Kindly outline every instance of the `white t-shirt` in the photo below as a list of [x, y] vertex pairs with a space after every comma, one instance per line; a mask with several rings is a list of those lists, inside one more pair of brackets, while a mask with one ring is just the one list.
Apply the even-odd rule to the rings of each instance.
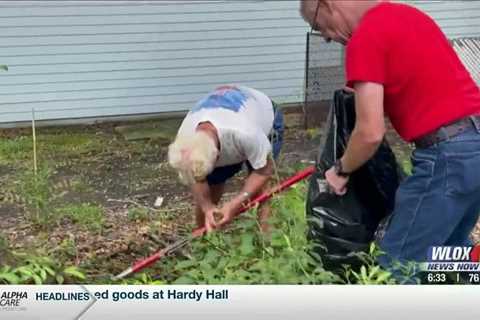
[[248, 160], [255, 170], [264, 167], [267, 162], [268, 155], [271, 151], [271, 146], [268, 136], [272, 128], [274, 114], [271, 100], [264, 94], [254, 89], [246, 87], [229, 85], [218, 88], [199, 101], [187, 115], [181, 124], [178, 135], [190, 135], [194, 133], [199, 123], [209, 122], [217, 129], [220, 146], [220, 154], [215, 166], [220, 167], [239, 163]]

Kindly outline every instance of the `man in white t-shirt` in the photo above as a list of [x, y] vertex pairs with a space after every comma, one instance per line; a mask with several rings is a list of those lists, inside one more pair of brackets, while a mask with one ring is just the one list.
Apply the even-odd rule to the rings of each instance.
[[[175, 140], [169, 147], [169, 164], [177, 170], [182, 183], [190, 186], [196, 203], [196, 220], [198, 227], [204, 227], [209, 231], [230, 221], [241, 208], [253, 197], [264, 189], [273, 172], [273, 163], [270, 156], [271, 152], [274, 158], [278, 157], [283, 139], [283, 116], [267, 95], [248, 87], [228, 85], [219, 87], [198, 102], [184, 119]], [[247, 166], [249, 173], [240, 192], [220, 208], [216, 208], [223, 194], [226, 181], [240, 171], [243, 165]], [[267, 229], [268, 207], [263, 207], [258, 214], [262, 228]], [[214, 218], [215, 213], [222, 214], [222, 219], [217, 223]]]

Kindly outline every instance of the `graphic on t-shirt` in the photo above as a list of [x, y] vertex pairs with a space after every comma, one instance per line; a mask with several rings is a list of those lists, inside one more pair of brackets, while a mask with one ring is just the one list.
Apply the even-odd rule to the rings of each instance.
[[230, 110], [236, 112], [238, 112], [248, 98], [248, 96], [237, 88], [229, 86], [226, 86], [218, 88], [206, 97], [198, 102], [196, 106], [190, 112], [196, 112], [202, 109], [209, 109], [222, 108]]

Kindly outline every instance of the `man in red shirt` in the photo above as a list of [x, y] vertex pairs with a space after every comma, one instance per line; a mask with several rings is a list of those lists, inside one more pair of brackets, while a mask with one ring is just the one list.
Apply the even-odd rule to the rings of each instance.
[[384, 114], [388, 116], [394, 127], [403, 139], [416, 145], [416, 149], [412, 155], [413, 173], [400, 187], [396, 195], [396, 204], [390, 225], [379, 246], [388, 254], [380, 262], [387, 267], [392, 260], [426, 262], [429, 247], [447, 245], [454, 246], [471, 245], [469, 234], [478, 219], [480, 207], [480, 90], [456, 54], [443, 32], [429, 16], [412, 6], [376, 0], [350, 1], [326, 0], [301, 0], [301, 13], [304, 19], [328, 41], [336, 41], [346, 46], [346, 71], [347, 85], [355, 90], [355, 99], [357, 120], [345, 153], [335, 166], [326, 172], [326, 178], [333, 191], [339, 195], [345, 194], [348, 181], [348, 174], [359, 168], [375, 153], [385, 134]]

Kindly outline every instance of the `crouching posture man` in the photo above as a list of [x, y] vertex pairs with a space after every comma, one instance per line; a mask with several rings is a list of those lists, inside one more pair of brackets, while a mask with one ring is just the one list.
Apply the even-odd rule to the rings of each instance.
[[[265, 188], [273, 172], [273, 162], [269, 155], [273, 152], [273, 158], [278, 157], [283, 139], [283, 116], [272, 101], [264, 94], [254, 89], [238, 86], [223, 86], [208, 94], [188, 113], [179, 130], [176, 139], [169, 147], [169, 164], [177, 170], [182, 183], [190, 186], [196, 203], [196, 221], [199, 228], [204, 227], [209, 231], [232, 220], [236, 213], [254, 196]], [[248, 168], [249, 173], [240, 192], [220, 208], [216, 208], [225, 189], [225, 182], [241, 170], [244, 165]], [[263, 229], [267, 229], [268, 207], [264, 206], [258, 210], [259, 221]], [[220, 221], [214, 221], [217, 213], [223, 217]]]
[[345, 194], [349, 175], [372, 157], [381, 142], [385, 132], [384, 113], [388, 116], [402, 138], [415, 144], [416, 148], [413, 154], [413, 173], [400, 187], [396, 195], [396, 203], [391, 222], [379, 247], [387, 253], [379, 262], [388, 267], [392, 260], [422, 262], [427, 261], [429, 246], [471, 246], [469, 235], [478, 218], [480, 210], [480, 91], [437, 24], [428, 16], [419, 10], [408, 5], [375, 0], [353, 1], [320, 0], [314, 1], [302, 0], [301, 14], [310, 25], [327, 39], [346, 45], [346, 75], [349, 86], [355, 88], [356, 123], [345, 152], [334, 168], [326, 172], [326, 178], [331, 188], [339, 195]]

